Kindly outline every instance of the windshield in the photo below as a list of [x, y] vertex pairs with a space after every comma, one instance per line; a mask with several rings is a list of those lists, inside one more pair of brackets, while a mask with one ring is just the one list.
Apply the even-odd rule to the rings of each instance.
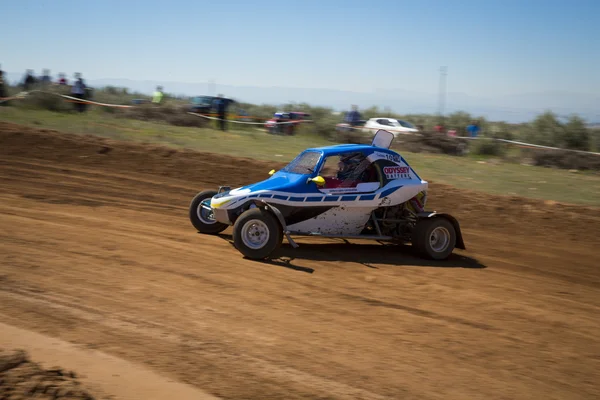
[[209, 97], [198, 96], [200, 97], [195, 97], [192, 99], [192, 103], [195, 104], [210, 104], [211, 102]]
[[397, 120], [399, 124], [403, 127], [410, 128], [415, 128], [415, 126], [408, 122], [401, 120]]
[[318, 162], [321, 156], [321, 152], [317, 151], [306, 151], [299, 155], [284, 168], [281, 170], [289, 173], [302, 174], [308, 174], [313, 173]]

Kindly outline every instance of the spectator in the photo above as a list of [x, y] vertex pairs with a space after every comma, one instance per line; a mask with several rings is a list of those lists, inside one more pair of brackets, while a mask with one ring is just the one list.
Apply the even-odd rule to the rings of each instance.
[[222, 94], [219, 94], [217, 97], [216, 104], [215, 104], [220, 127], [221, 130], [226, 131], [226, 110], [228, 105], [228, 101], [224, 98]]
[[434, 128], [435, 131], [439, 133], [443, 133], [445, 132], [445, 128], [443, 124], [444, 123], [438, 123]]
[[162, 103], [163, 97], [164, 95], [162, 90], [163, 90], [162, 86], [158, 86], [157, 85], [156, 90], [153, 94], [152, 104], [160, 105]]
[[352, 127], [359, 125], [361, 119], [361, 115], [357, 109], [357, 105], [352, 105], [352, 109], [348, 112], [346, 116], [345, 121], [347, 123]]
[[35, 84], [36, 80], [33, 75], [33, 70], [29, 69], [28, 69], [23, 80], [22, 86], [25, 91], [29, 90]]
[[60, 73], [59, 76], [58, 84], [61, 85], [65, 85], [65, 87], [68, 83], [68, 82], [64, 73]]
[[473, 121], [470, 125], [468, 125], [466, 129], [469, 134], [470, 137], [477, 137], [480, 131], [480, 128], [477, 121]]
[[45, 86], [50, 84], [51, 82], [50, 70], [46, 69], [44, 69], [42, 75], [40, 79], [41, 84]]
[[[72, 87], [71, 92], [73, 96], [78, 99], [84, 100], [85, 96], [86, 86], [82, 78], [81, 79], [81, 74], [77, 73], [76, 75], [76, 80]], [[81, 101], [75, 102], [75, 109], [81, 113], [85, 111], [85, 104]]]
[[5, 91], [4, 73], [1, 69], [0, 71], [0, 106], [4, 106], [8, 104], [7, 103], [6, 101], [2, 101], [1, 99], [5, 97], [8, 97]]

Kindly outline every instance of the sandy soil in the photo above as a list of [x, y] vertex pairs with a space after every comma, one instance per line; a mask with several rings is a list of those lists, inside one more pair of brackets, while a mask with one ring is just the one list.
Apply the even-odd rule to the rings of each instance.
[[300, 239], [298, 250], [284, 244], [277, 259], [268, 263], [247, 261], [232, 247], [229, 229], [220, 236], [199, 235], [187, 220], [187, 207], [195, 192], [223, 184], [239, 185], [265, 178], [274, 164], [38, 130], [0, 122], [0, 318], [2, 322], [114, 356], [149, 369], [169, 380], [185, 383], [225, 399], [588, 399], [600, 397], [600, 209], [465, 192], [434, 182], [431, 186], [431, 208], [452, 213], [461, 221], [468, 251], [459, 251], [447, 262], [427, 262], [411, 255], [410, 249], [369, 243], [346, 244], [333, 240]]

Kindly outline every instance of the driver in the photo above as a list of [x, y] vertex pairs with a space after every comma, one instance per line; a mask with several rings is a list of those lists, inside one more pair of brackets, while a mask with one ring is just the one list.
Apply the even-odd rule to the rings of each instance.
[[366, 170], [365, 166], [360, 164], [366, 159], [361, 153], [354, 153], [347, 155], [341, 156], [338, 165], [337, 179], [341, 181], [346, 181], [348, 180], [361, 182], [364, 174]]
[[362, 182], [369, 182], [377, 180], [375, 171], [362, 153], [358, 152], [344, 155], [341, 155], [337, 165], [338, 169], [334, 176], [329, 177], [325, 177], [326, 183], [325, 188], [329, 189], [334, 188], [346, 188], [353, 187]]

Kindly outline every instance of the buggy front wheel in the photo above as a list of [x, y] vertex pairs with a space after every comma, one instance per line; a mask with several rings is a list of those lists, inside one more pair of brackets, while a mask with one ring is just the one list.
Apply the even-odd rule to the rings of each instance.
[[283, 234], [281, 226], [274, 215], [269, 211], [259, 208], [251, 208], [240, 215], [235, 222], [233, 229], [233, 239], [235, 247], [247, 258], [257, 260], [266, 258], [281, 245], [283, 238]]
[[210, 205], [211, 198], [219, 192], [212, 190], [209, 190], [198, 193], [191, 202], [189, 210], [189, 217], [192, 224], [199, 232], [206, 234], [217, 234], [225, 230], [229, 225], [216, 221], [213, 210]]

